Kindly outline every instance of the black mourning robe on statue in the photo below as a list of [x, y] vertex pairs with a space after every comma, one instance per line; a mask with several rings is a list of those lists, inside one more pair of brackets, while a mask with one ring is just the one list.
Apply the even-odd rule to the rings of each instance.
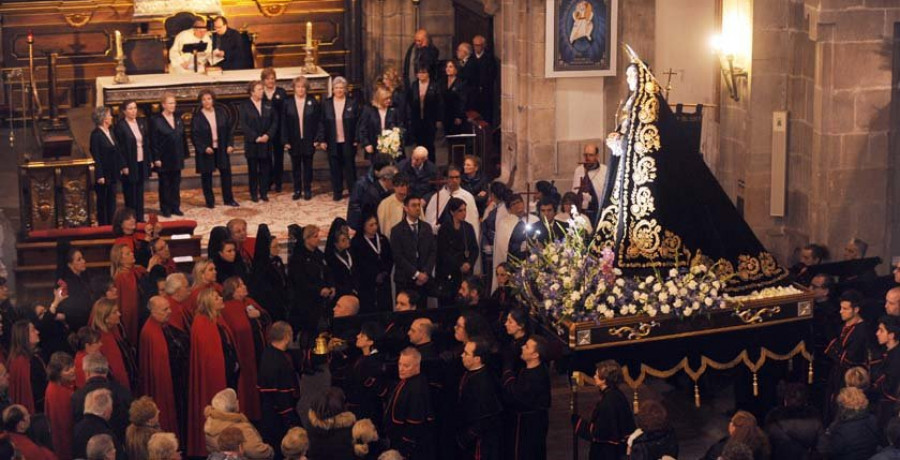
[[299, 380], [289, 354], [269, 345], [263, 351], [260, 357], [257, 383], [260, 395], [260, 402], [262, 414], [262, 420], [259, 426], [262, 437], [267, 444], [274, 446], [280, 445], [282, 439], [290, 427], [299, 425], [299, 420], [294, 410], [299, 392]]
[[503, 397], [507, 410], [504, 426], [506, 458], [514, 460], [547, 460], [547, 434], [549, 426], [548, 410], [551, 404], [550, 376], [548, 368], [542, 364], [534, 368], [524, 368], [516, 373], [509, 371], [504, 374], [503, 385]]
[[390, 447], [399, 451], [406, 460], [430, 460], [435, 458], [432, 428], [434, 417], [427, 381], [423, 375], [418, 374], [412, 377], [400, 381], [392, 391], [385, 412], [383, 431], [390, 442]]
[[573, 415], [572, 419], [577, 436], [591, 442], [589, 460], [618, 460], [626, 454], [626, 439], [636, 428], [630, 404], [624, 394], [616, 387], [608, 387], [601, 391], [601, 399], [597, 403], [589, 420], [582, 419], [579, 415]]
[[480, 460], [500, 459], [502, 455], [501, 436], [500, 425], [503, 408], [500, 401], [498, 386], [490, 370], [485, 366], [477, 370], [466, 372], [460, 380], [458, 396], [458, 414], [457, 443], [460, 450], [461, 458]]

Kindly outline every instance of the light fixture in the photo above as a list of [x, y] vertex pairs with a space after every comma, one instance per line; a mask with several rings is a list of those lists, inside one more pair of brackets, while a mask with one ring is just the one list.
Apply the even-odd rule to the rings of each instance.
[[737, 87], [738, 80], [742, 78], [746, 79], [749, 75], [748, 71], [735, 63], [736, 59], [735, 50], [733, 46], [729, 46], [729, 41], [722, 36], [718, 35], [712, 37], [710, 45], [718, 58], [721, 72], [730, 96], [735, 102], [740, 100]]

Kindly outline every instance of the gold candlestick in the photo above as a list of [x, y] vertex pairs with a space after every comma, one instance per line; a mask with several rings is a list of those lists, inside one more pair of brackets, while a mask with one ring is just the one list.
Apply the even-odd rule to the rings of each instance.
[[307, 43], [304, 47], [305, 53], [303, 71], [306, 74], [314, 74], [318, 73], [318, 69], [316, 61], [315, 56], [317, 49], [317, 43], [314, 41]]
[[116, 60], [124, 56], [124, 53], [122, 43], [122, 36], [120, 30], [115, 30], [115, 34], [116, 56]]
[[116, 59], [117, 63], [116, 70], [116, 74], [113, 81], [117, 84], [121, 84], [128, 83], [130, 80], [126, 73], [126, 68], [124, 62], [126, 57], [122, 56], [118, 56]]

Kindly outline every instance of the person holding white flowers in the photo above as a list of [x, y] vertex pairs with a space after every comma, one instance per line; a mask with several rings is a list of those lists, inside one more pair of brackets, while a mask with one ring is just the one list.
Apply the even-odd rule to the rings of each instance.
[[[363, 149], [365, 158], [371, 161], [377, 152], [379, 136], [385, 131], [389, 131], [395, 128], [403, 129], [403, 124], [398, 108], [391, 106], [392, 92], [386, 87], [380, 84], [375, 89], [370, 105], [366, 105], [362, 110], [358, 124], [356, 138]], [[400, 151], [402, 156], [402, 139], [400, 145]]]

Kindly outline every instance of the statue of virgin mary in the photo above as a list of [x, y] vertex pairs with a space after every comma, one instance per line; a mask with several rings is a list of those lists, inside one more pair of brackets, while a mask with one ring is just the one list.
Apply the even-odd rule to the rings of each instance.
[[787, 272], [763, 246], [740, 215], [697, 151], [689, 151], [679, 125], [661, 92], [661, 87], [644, 62], [626, 45], [631, 61], [626, 73], [630, 94], [624, 106], [624, 116], [616, 131], [608, 136], [607, 143], [613, 153], [597, 225], [597, 238], [614, 251], [616, 266], [626, 274], [641, 275], [696, 264], [705, 264], [726, 281], [726, 293], [741, 294], [767, 287], [787, 284]]

